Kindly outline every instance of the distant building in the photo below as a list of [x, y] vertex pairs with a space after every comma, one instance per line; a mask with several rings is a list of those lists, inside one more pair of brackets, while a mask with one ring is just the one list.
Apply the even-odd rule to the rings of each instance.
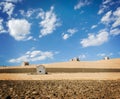
[[29, 66], [29, 62], [24, 62], [23, 61], [22, 66]]
[[69, 61], [79, 61], [81, 60], [77, 57], [74, 57], [74, 58]]
[[107, 57], [104, 57], [104, 60], [109, 60], [111, 58]]
[[36, 66], [37, 75], [38, 74], [47, 74], [47, 72], [45, 66], [41, 65], [40, 65]]

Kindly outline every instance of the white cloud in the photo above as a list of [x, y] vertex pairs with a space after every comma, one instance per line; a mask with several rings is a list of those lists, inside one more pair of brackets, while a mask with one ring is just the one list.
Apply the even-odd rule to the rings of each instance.
[[82, 39], [83, 40], [79, 43], [82, 44], [83, 47], [96, 46], [102, 45], [104, 43], [108, 41], [108, 37], [109, 35], [107, 31], [106, 30], [103, 30], [99, 31], [99, 33], [97, 35], [91, 34], [88, 35], [88, 38]]
[[81, 54], [80, 56], [79, 54], [79, 59], [85, 59], [86, 57], [86, 55], [85, 54]]
[[3, 33], [7, 32], [6, 31], [4, 28], [3, 23], [3, 19], [0, 18], [0, 34]]
[[90, 28], [93, 29], [97, 27], [97, 25], [94, 25]]
[[80, 9], [80, 8], [90, 4], [91, 3], [87, 1], [89, 0], [82, 0], [84, 1], [80, 0], [78, 3], [78, 5], [77, 3], [74, 7], [75, 10]]
[[19, 63], [25, 61], [31, 62], [32, 61], [39, 61], [48, 59], [52, 59], [54, 55], [54, 53], [49, 51], [45, 51], [45, 52], [38, 50], [35, 50], [31, 51], [27, 51], [23, 56], [16, 58], [10, 59], [9, 62], [14, 63]]
[[29, 18], [30, 16], [31, 18], [31, 16], [34, 12], [35, 11], [31, 9], [26, 12], [23, 10], [19, 10], [21, 15]]
[[102, 5], [101, 3], [100, 8], [98, 12], [99, 15], [103, 13], [108, 9], [111, 4], [111, 0], [103, 0]]
[[24, 40], [28, 40], [26, 39], [30, 37], [27, 36], [31, 33], [30, 32], [31, 25], [27, 20], [23, 19], [13, 19], [9, 20], [7, 24], [8, 24], [9, 32], [11, 36], [15, 38], [15, 40], [19, 40], [17, 41]]
[[110, 30], [110, 34], [113, 35], [119, 35], [120, 33], [120, 29], [119, 28], [115, 28], [115, 29]]
[[14, 2], [15, 3], [23, 1], [21, 0], [6, 0], [4, 1], [10, 2]]
[[74, 28], [70, 29], [68, 29], [67, 32], [71, 34], [73, 34], [77, 32], [78, 30]]
[[120, 8], [119, 6], [115, 12], [113, 12], [114, 17], [113, 15], [115, 21], [114, 22], [112, 25], [113, 29], [114, 28], [120, 25]]
[[113, 55], [113, 53], [106, 53], [108, 54], [104, 53], [100, 53], [98, 54], [97, 55], [97, 56], [102, 57], [109, 56], [109, 57]]
[[106, 8], [100, 8], [100, 10], [98, 12], [99, 15], [103, 13], [105, 9]]
[[[118, 7], [114, 12], [110, 11], [109, 11], [102, 17], [101, 22], [102, 23], [106, 25], [110, 25], [111, 27], [111, 28], [115, 28], [119, 26], [120, 26], [120, 7]], [[110, 24], [110, 23], [111, 23], [112, 24]]]
[[38, 14], [38, 18], [39, 16], [42, 20], [39, 24], [41, 25], [39, 26], [43, 28], [40, 30], [40, 34], [41, 33], [40, 37], [45, 36], [49, 34], [53, 33], [54, 30], [56, 30], [56, 27], [60, 26], [59, 20], [58, 19], [55, 13], [53, 12], [54, 8], [53, 6], [52, 6], [49, 11], [45, 12], [43, 10]]
[[120, 18], [116, 19], [116, 20], [112, 25], [113, 28], [119, 26], [120, 24]]
[[20, 14], [25, 17], [29, 18], [33, 17], [31, 16], [37, 13], [41, 10], [39, 9], [28, 9], [27, 11], [21, 10], [19, 10]]
[[111, 2], [111, 0], [103, 0], [103, 4], [107, 4]]
[[103, 24], [108, 24], [112, 21], [111, 17], [112, 13], [112, 11], [107, 12], [102, 18], [101, 21]]
[[65, 40], [72, 36], [74, 33], [78, 32], [78, 30], [74, 28], [70, 29], [68, 29], [66, 35], [65, 33], [61, 34], [63, 35], [63, 39]]
[[69, 38], [70, 37], [69, 34], [64, 34], [63, 32], [63, 39], [65, 40]]
[[97, 55], [97, 56], [104, 57], [107, 55], [104, 53], [100, 53], [98, 54]]
[[28, 10], [26, 14], [27, 17], [31, 17], [31, 16], [34, 12], [34, 10], [30, 9], [32, 10]]
[[13, 3], [7, 2], [1, 2], [0, 5], [3, 6], [3, 13], [7, 13], [9, 17], [10, 18], [12, 17], [10, 16], [14, 13], [13, 12], [15, 5]]
[[120, 17], [120, 7], [116, 8], [118, 9], [112, 14], [115, 16]]
[[119, 33], [120, 29], [117, 27], [120, 26], [120, 7], [118, 7], [115, 11], [111, 12], [113, 11], [109, 11], [102, 17], [101, 22], [102, 23], [110, 27], [111, 28], [110, 33], [112, 35], [119, 35], [120, 33], [120, 31]]

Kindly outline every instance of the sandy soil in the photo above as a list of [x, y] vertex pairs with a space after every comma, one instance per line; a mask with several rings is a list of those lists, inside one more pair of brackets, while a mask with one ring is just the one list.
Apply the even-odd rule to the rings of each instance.
[[9, 73], [11, 74], [7, 73], [2, 73], [4, 74], [0, 74], [0, 80], [116, 80], [120, 79], [120, 73], [53, 73], [45, 75], [37, 75], [33, 74], [35, 75], [29, 74], [21, 74]]

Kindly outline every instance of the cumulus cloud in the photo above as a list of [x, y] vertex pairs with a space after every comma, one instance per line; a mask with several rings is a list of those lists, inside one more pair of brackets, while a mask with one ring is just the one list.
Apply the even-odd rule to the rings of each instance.
[[68, 29], [66, 35], [64, 32], [62, 35], [64, 40], [65, 40], [71, 37], [74, 33], [78, 32], [78, 30], [74, 28], [70, 29]]
[[75, 10], [80, 9], [80, 8], [90, 4], [91, 3], [87, 0], [80, 0], [74, 7]]
[[27, 40], [29, 37], [28, 36], [30, 33], [31, 24], [26, 20], [24, 19], [13, 19], [9, 20], [7, 24], [8, 24], [9, 32], [9, 33], [13, 38], [14, 36], [14, 39], [19, 41], [22, 40]]
[[15, 5], [13, 3], [9, 2], [1, 2], [0, 5], [3, 7], [2, 12], [8, 14], [9, 18], [11, 18], [11, 16], [13, 13], [13, 12]]
[[31, 62], [32, 61], [40, 61], [48, 59], [52, 59], [54, 55], [54, 53], [49, 51], [44, 51], [46, 52], [39, 50], [35, 50], [31, 51], [27, 51], [23, 56], [16, 58], [10, 59], [9, 62], [14, 63], [19, 63], [25, 61]]
[[53, 33], [54, 29], [55, 31], [57, 27], [60, 26], [60, 23], [58, 19], [56, 14], [54, 12], [54, 7], [52, 6], [49, 11], [46, 12], [42, 10], [40, 12], [38, 15], [38, 17], [39, 17], [43, 20], [39, 23], [40, 25], [40, 26], [42, 29], [40, 31], [41, 34], [40, 37], [45, 36], [49, 34]]
[[80, 43], [83, 47], [96, 46], [102, 45], [104, 43], [108, 41], [108, 37], [109, 35], [107, 31], [106, 30], [103, 30], [99, 31], [99, 33], [97, 35], [91, 34], [88, 35], [88, 38], [86, 38], [82, 39]]
[[4, 28], [3, 23], [3, 19], [0, 18], [0, 34], [3, 33], [7, 32], [6, 31]]
[[93, 29], [97, 27], [97, 25], [94, 25], [90, 28]]
[[111, 17], [112, 13], [112, 11], [107, 12], [102, 18], [101, 21], [103, 24], [108, 24], [112, 21]]

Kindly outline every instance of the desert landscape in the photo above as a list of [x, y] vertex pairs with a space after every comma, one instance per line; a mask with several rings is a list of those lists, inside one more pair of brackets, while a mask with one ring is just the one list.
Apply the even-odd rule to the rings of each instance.
[[108, 60], [90, 61], [73, 61], [57, 63], [45, 64], [41, 64], [45, 66], [47, 73], [48, 74], [36, 74], [36, 66], [38, 65], [17, 66], [13, 66], [9, 67], [10, 66], [4, 67], [0, 67], [0, 98], [3, 99], [119, 99], [120, 97], [120, 59], [112, 59]]

